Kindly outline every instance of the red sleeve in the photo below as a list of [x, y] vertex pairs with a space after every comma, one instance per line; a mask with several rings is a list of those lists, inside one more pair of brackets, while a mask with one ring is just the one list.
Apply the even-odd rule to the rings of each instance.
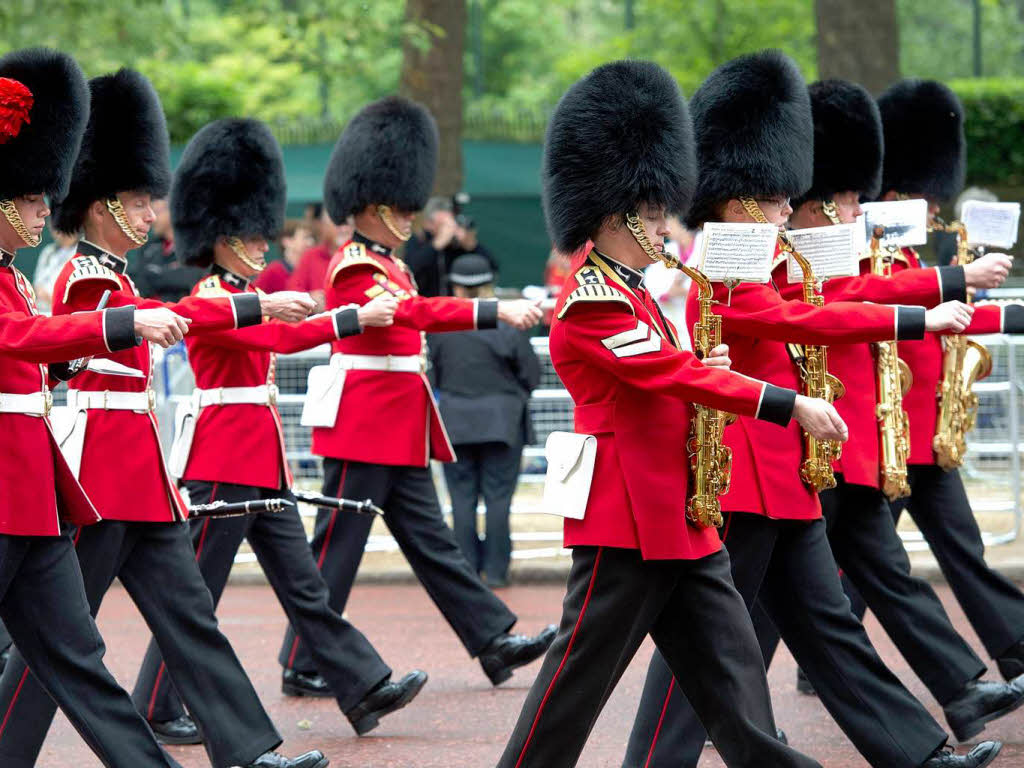
[[235, 330], [203, 333], [203, 341], [218, 346], [254, 350], [269, 351], [287, 354], [312, 348], [361, 331], [355, 309], [343, 308], [318, 315], [298, 323], [287, 323], [271, 319], [261, 325]]
[[53, 317], [13, 312], [6, 312], [0, 315], [0, 354], [33, 363], [49, 363], [106, 353], [134, 345], [133, 311], [109, 311], [87, 312]]
[[[977, 335], [1002, 333], [1009, 334], [1019, 334], [1024, 333], [1024, 304], [1018, 303], [1006, 304], [981, 304], [975, 306], [975, 311], [970, 324], [964, 333], [966, 335]], [[948, 331], [939, 335], [949, 335]]]

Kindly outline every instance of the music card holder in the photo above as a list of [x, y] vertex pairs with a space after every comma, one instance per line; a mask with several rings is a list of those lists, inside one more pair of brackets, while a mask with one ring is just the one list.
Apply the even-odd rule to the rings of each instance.
[[928, 213], [928, 202], [922, 199], [883, 202], [865, 203], [861, 205], [864, 215], [856, 221], [863, 226], [865, 242], [869, 242], [876, 226], [885, 226], [885, 234], [881, 242], [882, 247], [910, 247], [927, 243]]
[[[811, 265], [815, 278], [819, 281], [835, 277], [855, 276], [859, 274], [859, 257], [864, 249], [863, 228], [855, 223], [789, 230], [788, 235], [795, 249], [808, 260]], [[789, 283], [795, 284], [803, 282], [803, 273], [798, 263], [790, 256], [787, 260], [787, 276]]]
[[699, 268], [709, 281], [731, 284], [743, 282], [769, 283], [779, 228], [771, 224], [708, 222], [702, 228], [698, 245]]
[[1020, 213], [1020, 203], [1000, 203], [969, 200], [963, 203], [961, 214], [961, 218], [967, 230], [970, 245], [982, 245], [990, 247], [1008, 249], [1013, 247], [1017, 241]]
[[582, 520], [585, 516], [595, 465], [597, 441], [596, 436], [569, 432], [554, 431], [548, 435], [545, 446], [545, 457], [547, 461], [547, 470], [541, 507], [541, 512], [567, 518]]

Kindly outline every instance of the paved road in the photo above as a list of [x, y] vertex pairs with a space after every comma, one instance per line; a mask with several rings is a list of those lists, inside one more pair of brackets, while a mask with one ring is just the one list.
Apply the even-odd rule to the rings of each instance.
[[[411, 707], [386, 718], [370, 736], [357, 739], [332, 700], [295, 700], [281, 695], [276, 654], [285, 622], [270, 588], [259, 586], [230, 586], [221, 604], [220, 619], [286, 741], [282, 750], [290, 755], [316, 747], [330, 755], [332, 768], [485, 768], [495, 764], [537, 667], [528, 667], [499, 689], [492, 689], [476, 663], [469, 659], [422, 589], [414, 585], [368, 585], [357, 588], [350, 603], [350, 617], [370, 637], [398, 673], [417, 666], [430, 671], [431, 681]], [[791, 742], [830, 768], [859, 768], [866, 766], [828, 717], [816, 699], [796, 694], [793, 685], [795, 667], [790, 655], [781, 650], [770, 675], [778, 723], [788, 732]], [[581, 768], [618, 768], [652, 646], [648, 642], [628, 670], [598, 722], [580, 764]], [[105, 600], [99, 622], [108, 646], [107, 662], [122, 685], [131, 686], [149, 635], [123, 590], [115, 587]], [[532, 631], [558, 619], [562, 592], [560, 584], [513, 587], [501, 593], [519, 615], [521, 628]], [[76, 768], [99, 765], [60, 715], [39, 762], [41, 768]], [[1024, 714], [1024, 709], [989, 727], [984, 736], [1007, 742], [996, 767], [1024, 766]], [[875, 622], [869, 618], [869, 633], [894, 670], [938, 717], [942, 715]], [[185, 768], [206, 768], [210, 765], [200, 747], [177, 747], [172, 752]], [[967, 624], [945, 588], [939, 590], [956, 624], [964, 628]], [[712, 750], [701, 761], [701, 768], [723, 765]], [[979, 649], [977, 638], [965, 628], [969, 641]]]

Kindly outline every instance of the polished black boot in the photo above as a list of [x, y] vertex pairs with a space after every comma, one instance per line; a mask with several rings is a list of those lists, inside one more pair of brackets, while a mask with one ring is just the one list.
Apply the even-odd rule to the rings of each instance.
[[8, 645], [0, 654], [0, 673], [2, 673], [5, 668], [10, 657], [12, 646]]
[[956, 755], [951, 747], [943, 747], [938, 750], [922, 764], [921, 768], [982, 768], [989, 765], [999, 753], [1002, 747], [1002, 743], [997, 741], [987, 741], [979, 744], [965, 755]]
[[243, 768], [325, 768], [329, 765], [329, 761], [320, 751], [315, 750], [293, 758], [287, 758], [275, 752], [269, 752], [265, 753], [252, 762], [248, 764]]
[[335, 696], [324, 678], [317, 673], [306, 673], [295, 670], [285, 669], [282, 674], [282, 691], [285, 695], [299, 697], [332, 698]]
[[1015, 643], [1003, 653], [999, 654], [996, 660], [997, 665], [1004, 679], [1008, 681], [1018, 677], [1024, 673], [1024, 639]]
[[479, 661], [492, 684], [496, 686], [510, 678], [514, 670], [529, 663], [543, 655], [555, 639], [556, 629], [555, 625], [550, 625], [533, 638], [523, 635], [515, 635], [504, 633], [495, 638], [479, 656]]
[[415, 669], [396, 683], [386, 680], [366, 695], [358, 705], [345, 713], [357, 735], [363, 735], [377, 727], [380, 718], [404, 707], [414, 699], [428, 679], [427, 673]]
[[986, 724], [1015, 710], [1024, 703], [1024, 678], [1017, 678], [1008, 683], [992, 681], [972, 681], [951, 701], [944, 705], [943, 709], [948, 723], [958, 741], [964, 742], [981, 732]]
[[149, 721], [149, 725], [153, 731], [157, 741], [166, 745], [192, 745], [202, 743], [202, 737], [197, 726], [190, 716], [182, 715], [172, 720], [164, 721]]
[[801, 668], [797, 667], [796, 687], [798, 692], [805, 695], [816, 696], [816, 692], [813, 686]]

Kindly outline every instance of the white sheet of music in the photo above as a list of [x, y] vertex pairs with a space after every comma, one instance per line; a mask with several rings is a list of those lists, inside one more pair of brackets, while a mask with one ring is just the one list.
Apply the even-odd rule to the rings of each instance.
[[[859, 257], [864, 245], [862, 228], [855, 223], [817, 227], [790, 231], [788, 235], [795, 249], [801, 253], [810, 263], [817, 281], [835, 277], [859, 275]], [[789, 283], [800, 283], [803, 279], [803, 273], [796, 261], [790, 256], [787, 260], [787, 275]]]
[[962, 207], [962, 220], [967, 229], [969, 244], [974, 245], [983, 245], [1000, 248], [1011, 248], [1017, 241], [1020, 212], [1020, 203], [999, 203], [975, 201], [966, 201]]
[[697, 246], [700, 257], [700, 270], [711, 282], [747, 282], [766, 283], [770, 280], [771, 270], [779, 228], [771, 224], [707, 222], [702, 228]]
[[870, 240], [874, 228], [879, 225], [884, 226], [886, 230], [882, 245], [887, 246], [903, 247], [925, 244], [927, 239], [928, 203], [923, 199], [868, 203], [862, 204], [864, 216], [858, 219], [858, 223], [862, 223], [866, 240]]

